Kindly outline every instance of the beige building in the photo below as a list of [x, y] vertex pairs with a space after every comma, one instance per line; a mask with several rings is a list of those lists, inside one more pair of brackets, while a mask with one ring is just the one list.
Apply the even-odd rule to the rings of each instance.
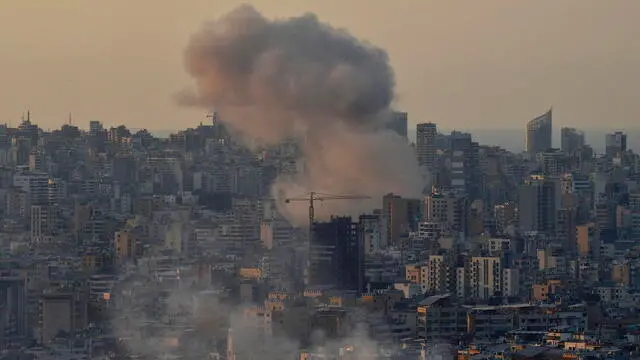
[[549, 295], [555, 294], [557, 290], [562, 286], [561, 280], [549, 280], [545, 283], [541, 284], [534, 284], [532, 287], [532, 293], [531, 295], [533, 300], [538, 301], [545, 301], [549, 299]]
[[588, 256], [594, 249], [594, 245], [596, 245], [596, 240], [597, 235], [596, 230], [596, 225], [593, 223], [589, 223], [576, 226], [576, 237], [577, 249], [580, 256]]
[[471, 298], [478, 300], [487, 300], [502, 293], [502, 280], [503, 272], [501, 260], [499, 257], [472, 257], [469, 270], [470, 274], [470, 282]]

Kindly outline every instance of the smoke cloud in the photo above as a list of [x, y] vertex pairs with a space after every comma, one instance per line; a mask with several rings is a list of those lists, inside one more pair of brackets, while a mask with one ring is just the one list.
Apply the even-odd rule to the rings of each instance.
[[[341, 195], [350, 194], [370, 196], [370, 201], [333, 201], [324, 203], [316, 210], [319, 218], [331, 214], [349, 214], [354, 216], [378, 206], [383, 195], [390, 192], [407, 197], [420, 197], [425, 183], [413, 151], [399, 135], [384, 128], [394, 96], [394, 76], [385, 51], [357, 39], [345, 32], [322, 23], [312, 14], [281, 20], [268, 20], [250, 6], [244, 5], [216, 20], [209, 22], [191, 38], [186, 50], [186, 69], [195, 81], [196, 91], [180, 93], [177, 100], [183, 105], [215, 108], [228, 127], [246, 140], [247, 144], [274, 145], [288, 138], [299, 140], [302, 150], [301, 167], [305, 169], [296, 176], [277, 179], [273, 192], [279, 200], [311, 191]], [[298, 203], [299, 207], [280, 207], [292, 222], [302, 226], [306, 221], [306, 204]]]

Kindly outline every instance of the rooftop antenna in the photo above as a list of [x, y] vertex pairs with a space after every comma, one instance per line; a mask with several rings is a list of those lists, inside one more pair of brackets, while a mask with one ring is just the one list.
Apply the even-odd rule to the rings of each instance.
[[68, 124], [71, 125], [72, 125], [72, 114], [73, 113], [69, 112], [68, 117]]

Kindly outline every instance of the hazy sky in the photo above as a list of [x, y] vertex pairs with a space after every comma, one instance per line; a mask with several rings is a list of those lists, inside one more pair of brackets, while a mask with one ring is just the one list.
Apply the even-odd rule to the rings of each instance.
[[[640, 32], [640, 0], [257, 0], [250, 3], [269, 17], [285, 17], [313, 11], [323, 20], [388, 50], [397, 78], [398, 108], [408, 111], [412, 123], [432, 120], [445, 128], [520, 127], [528, 120], [553, 105], [555, 124], [588, 128], [604, 126], [623, 129], [640, 123], [640, 42], [635, 38]], [[205, 20], [216, 18], [243, 2], [226, 0], [0, 0], [0, 121], [16, 124], [25, 109], [30, 106], [34, 121], [44, 127], [59, 127], [73, 112], [73, 122], [84, 128], [92, 118], [110, 125], [122, 122], [133, 128], [168, 129], [193, 125], [204, 119], [204, 111], [180, 108], [172, 101], [172, 94], [190, 84], [182, 63], [183, 50], [190, 36]]]

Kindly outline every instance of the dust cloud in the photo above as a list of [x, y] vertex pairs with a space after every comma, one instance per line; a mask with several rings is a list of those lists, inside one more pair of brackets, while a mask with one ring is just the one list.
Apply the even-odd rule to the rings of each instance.
[[283, 199], [312, 191], [331, 194], [367, 196], [371, 199], [325, 202], [316, 212], [318, 219], [333, 214], [358, 215], [378, 207], [382, 196], [390, 192], [407, 197], [421, 197], [425, 182], [413, 150], [401, 136], [385, 128], [385, 123], [390, 118], [395, 79], [385, 51], [321, 22], [311, 14], [286, 19], [268, 20], [252, 7], [245, 4], [218, 19], [204, 24], [203, 28], [192, 36], [185, 53], [186, 69], [195, 81], [195, 89], [178, 94], [178, 102], [183, 105], [215, 108], [225, 124], [249, 145], [274, 145], [286, 139], [296, 139], [301, 147], [300, 170], [296, 176], [279, 177], [272, 189], [283, 213], [296, 225], [306, 224], [306, 203], [297, 203], [282, 207]]

